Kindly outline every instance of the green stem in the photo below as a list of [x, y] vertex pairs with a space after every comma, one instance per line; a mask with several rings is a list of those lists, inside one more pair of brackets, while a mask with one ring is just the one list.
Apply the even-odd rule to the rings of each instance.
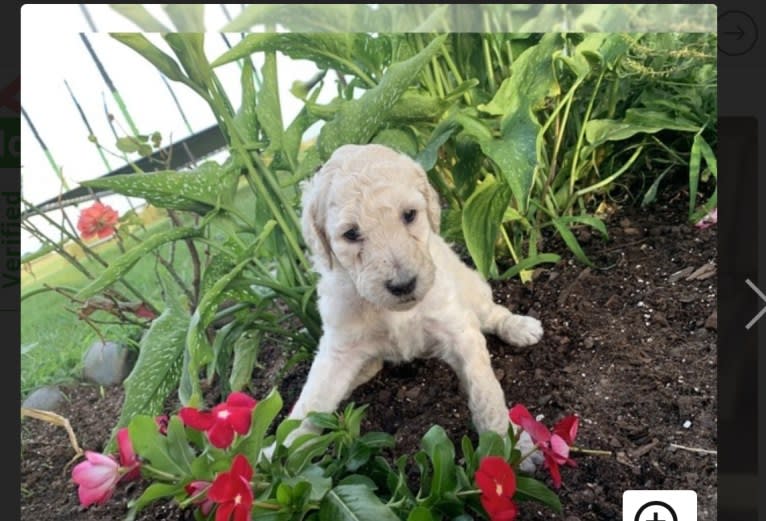
[[606, 68], [604, 69], [599, 76], [597, 82], [585, 113], [583, 119], [582, 125], [579, 133], [572, 160], [572, 166], [570, 174], [569, 193], [570, 197], [574, 192], [574, 187], [576, 180], [576, 175], [579, 156], [582, 149], [582, 145], [584, 138], [586, 123], [590, 120], [590, 116], [602, 81], [604, 77]]
[[169, 481], [177, 481], [181, 479], [181, 477], [158, 469], [145, 462], [141, 462], [141, 468], [157, 476], [168, 480]]

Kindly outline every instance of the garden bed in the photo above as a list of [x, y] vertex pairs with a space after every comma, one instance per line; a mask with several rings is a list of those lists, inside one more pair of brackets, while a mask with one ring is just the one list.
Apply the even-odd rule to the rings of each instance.
[[[576, 446], [610, 454], [574, 453], [577, 468], [564, 468], [560, 495], [564, 513], [558, 515], [535, 504], [521, 505], [519, 519], [598, 520], [621, 519], [622, 491], [630, 489], [692, 489], [698, 494], [698, 520], [716, 519], [716, 434], [716, 230], [700, 230], [685, 223], [688, 195], [678, 192], [674, 199], [654, 206], [650, 211], [625, 208], [608, 219], [610, 239], [607, 243], [583, 231], [578, 237], [599, 269], [586, 268], [567, 257], [557, 265], [539, 271], [533, 283], [524, 288], [517, 280], [493, 283], [496, 300], [514, 311], [539, 317], [546, 331], [539, 345], [521, 349], [508, 347], [495, 338], [488, 339], [496, 372], [509, 401], [525, 403], [534, 414], [543, 414], [549, 424], [572, 412], [582, 417]], [[369, 404], [364, 429], [389, 431], [397, 440], [396, 453], [412, 453], [431, 424], [441, 424], [456, 443], [465, 434], [475, 439], [465, 399], [450, 368], [434, 359], [386, 367], [377, 377], [352, 393], [352, 401]], [[127, 500], [141, 493], [141, 483], [120, 488], [110, 503], [84, 510], [78, 505], [76, 488], [69, 480], [71, 467], [65, 467], [74, 454], [63, 429], [32, 419], [23, 420], [21, 435], [21, 519], [29, 521], [122, 519]], [[64, 389], [70, 400], [61, 414], [68, 418], [83, 448], [98, 451], [120, 414], [121, 388], [104, 389], [84, 385]], [[260, 359], [263, 377], [254, 381], [253, 394], [259, 398], [276, 383], [288, 407], [297, 398], [310, 362], [298, 364], [275, 382], [284, 358], [278, 349], [266, 346]], [[193, 519], [170, 504], [159, 503], [138, 515], [139, 521]], [[565, 251], [550, 243], [545, 251]]]

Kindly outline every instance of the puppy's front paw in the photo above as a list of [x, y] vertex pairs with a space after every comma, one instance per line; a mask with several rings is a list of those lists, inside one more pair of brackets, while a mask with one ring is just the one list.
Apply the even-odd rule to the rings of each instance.
[[541, 322], [537, 319], [529, 316], [514, 315], [505, 321], [503, 332], [503, 338], [507, 343], [521, 347], [535, 344], [539, 341], [543, 334], [543, 330]]
[[521, 470], [527, 473], [534, 473], [542, 464], [544, 460], [544, 456], [540, 450], [536, 448], [536, 446], [530, 436], [527, 432], [522, 432], [518, 441], [516, 447], [521, 453], [523, 457], [534, 450], [534, 452], [523, 460], [520, 465]]

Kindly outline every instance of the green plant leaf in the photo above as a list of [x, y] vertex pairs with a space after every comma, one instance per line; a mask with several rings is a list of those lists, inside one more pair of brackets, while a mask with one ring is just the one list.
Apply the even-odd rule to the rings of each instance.
[[502, 116], [501, 124], [502, 138], [481, 141], [482, 150], [498, 166], [506, 183], [510, 186], [520, 212], [526, 213], [535, 170], [537, 166], [539, 153], [537, 136], [541, 127], [534, 115], [534, 111], [541, 108], [547, 97], [559, 92], [559, 87], [554, 73], [553, 60], [554, 51], [562, 46], [561, 35], [554, 33], [543, 35], [539, 43], [527, 49], [516, 59], [511, 67], [511, 76], [504, 81], [491, 101], [483, 105], [478, 105], [478, 109], [490, 114]]
[[596, 267], [585, 254], [575, 236], [569, 228], [568, 223], [564, 218], [559, 217], [552, 219], [552, 223], [570, 250], [580, 262], [590, 267]]
[[170, 242], [198, 236], [202, 233], [199, 229], [190, 227], [181, 227], [148, 236], [145, 240], [115, 260], [95, 279], [77, 293], [76, 298], [82, 300], [89, 298], [116, 282], [121, 278], [143, 257], [161, 245]]
[[544, 504], [559, 513], [563, 510], [559, 497], [542, 483], [532, 478], [517, 475], [517, 490], [515, 498], [522, 500], [533, 500]]
[[462, 228], [467, 248], [479, 271], [484, 277], [488, 277], [494, 268], [494, 258], [495, 244], [504, 213], [510, 201], [511, 193], [508, 187], [503, 183], [499, 183], [491, 176], [487, 176], [466, 202], [462, 214]]
[[414, 158], [426, 172], [430, 171], [435, 165], [438, 158], [438, 153], [443, 144], [461, 127], [455, 120], [448, 120], [439, 124], [433, 131], [428, 141], [421, 151]]
[[129, 507], [137, 513], [140, 510], [159, 499], [171, 497], [184, 492], [184, 487], [180, 484], [172, 484], [156, 482], [148, 486], [138, 498], [129, 502]]
[[232, 209], [237, 186], [239, 170], [233, 166], [223, 167], [212, 161], [207, 161], [194, 170], [186, 172], [170, 171], [160, 171], [151, 173], [116, 175], [82, 182], [82, 186], [107, 189], [123, 195], [143, 198], [154, 205], [163, 208], [191, 211], [203, 214], [219, 206], [225, 209]]
[[188, 77], [198, 88], [201, 93], [203, 98], [208, 99], [207, 86], [210, 75], [210, 68], [204, 50], [204, 44], [205, 32], [185, 32], [183, 33], [167, 33], [162, 35], [175, 54]]
[[503, 273], [499, 278], [502, 280], [512, 278], [516, 276], [523, 271], [528, 270], [540, 264], [547, 263], [555, 263], [559, 262], [561, 258], [559, 255], [550, 253], [543, 253], [523, 259]]
[[269, 149], [272, 153], [282, 148], [282, 139], [284, 131], [281, 110], [277, 77], [277, 68], [276, 55], [274, 51], [268, 51], [265, 56], [265, 60], [261, 72], [263, 79], [263, 85], [258, 96], [258, 103], [255, 109], [259, 122], [269, 140]]
[[[204, 95], [205, 91], [186, 76], [176, 61], [169, 55], [164, 52], [153, 44], [143, 35], [139, 33], [110, 33], [111, 37], [131, 48], [138, 53], [148, 61], [158, 70], [169, 79], [180, 82], [188, 86], [199, 94]], [[168, 32], [166, 29], [161, 32]]]
[[275, 387], [261, 402], [260, 400], [253, 411], [250, 431], [242, 440], [238, 446], [238, 451], [247, 457], [254, 467], [260, 456], [264, 441], [265, 436], [267, 431], [283, 406], [283, 402], [281, 397]]
[[379, 132], [372, 138], [371, 143], [384, 145], [410, 157], [416, 157], [418, 147], [417, 138], [414, 133], [410, 128], [385, 128]]
[[361, 32], [340, 33], [336, 32], [321, 32], [307, 33], [286, 33], [252, 34], [246, 36], [243, 40], [214, 61], [212, 65], [214, 67], [249, 56], [257, 52], [279, 52], [294, 59], [312, 60], [320, 69], [334, 69], [346, 74], [358, 76], [362, 74], [366, 76], [372, 73], [377, 67], [374, 50], [379, 48], [383, 41]]
[[257, 104], [257, 94], [255, 86], [253, 66], [251, 60], [245, 60], [242, 70], [240, 80], [242, 91], [240, 107], [235, 116], [234, 121], [246, 143], [257, 142], [259, 137], [258, 119], [256, 110]]
[[442, 35], [435, 38], [418, 54], [405, 61], [392, 64], [385, 73], [378, 84], [363, 94], [360, 98], [345, 104], [341, 107], [335, 117], [323, 125], [317, 140], [317, 146], [322, 160], [326, 160], [341, 145], [352, 143], [359, 144], [369, 142], [385, 120], [387, 113], [417, 77], [421, 69], [439, 52], [446, 36]]
[[411, 510], [407, 518], [407, 521], [436, 521], [432, 514], [428, 508], [422, 506], [418, 506]]
[[712, 174], [717, 178], [717, 160], [715, 154], [709, 145], [702, 136], [701, 131], [694, 136], [689, 163], [689, 220], [693, 222], [695, 215], [695, 209], [697, 205], [697, 195], [699, 188], [700, 172], [703, 157]]
[[684, 132], [696, 132], [700, 131], [700, 126], [693, 122], [667, 113], [645, 108], [631, 108], [626, 111], [626, 117], [622, 120], [606, 119], [592, 119], [585, 124], [585, 137], [592, 147], [598, 146], [608, 141], [621, 141], [640, 133], [654, 134], [663, 130], [672, 130]]
[[190, 446], [187, 438], [185, 428], [179, 416], [175, 415], [170, 417], [167, 428], [166, 441], [169, 455], [187, 475], [191, 474], [192, 468], [192, 463], [195, 458], [194, 452]]
[[[179, 384], [185, 341], [184, 332], [188, 326], [190, 318], [178, 293], [174, 293], [175, 287], [173, 283], [165, 282], [166, 294], [166, 309], [155, 319], [140, 341], [138, 358], [130, 374], [123, 382], [125, 392], [119, 419], [112, 432], [112, 439], [119, 429], [128, 425], [132, 418], [138, 415], [147, 415], [153, 417], [163, 412], [165, 401]], [[113, 447], [113, 440], [108, 445]]]
[[[197, 307], [192, 315], [186, 335], [186, 341], [188, 356], [188, 366], [183, 369], [190, 379], [189, 381], [191, 394], [182, 396], [182, 403], [193, 406], [201, 402], [201, 392], [199, 385], [198, 373], [200, 368], [212, 359], [212, 347], [209, 342], [205, 330], [214, 317], [223, 294], [227, 287], [252, 260], [247, 254], [244, 260], [232, 268], [230, 272], [221, 277], [207, 292], [203, 294]], [[270, 226], [261, 233], [267, 235], [275, 227], [272, 221]]]
[[452, 492], [456, 485], [455, 462], [455, 455], [454, 446], [444, 430], [441, 426], [435, 425], [426, 432], [421, 441], [421, 447], [428, 455], [431, 461], [433, 473], [431, 480], [429, 492], [429, 502], [435, 503], [441, 500], [447, 492]]
[[234, 355], [231, 372], [229, 379], [229, 384], [232, 391], [238, 391], [243, 389], [249, 384], [253, 377], [253, 370], [256, 364], [260, 348], [260, 344], [262, 333], [256, 330], [249, 330], [240, 335], [234, 343], [233, 351]]
[[134, 450], [142, 459], [147, 461], [155, 468], [160, 471], [177, 476], [180, 481], [188, 476], [188, 471], [181, 462], [176, 461], [170, 454], [166, 437], [160, 433], [154, 418], [142, 415], [133, 417], [128, 426], [129, 436]]
[[398, 516], [375, 495], [370, 489], [363, 485], [341, 485], [334, 488], [327, 493], [320, 504], [319, 513], [319, 521], [399, 521]]

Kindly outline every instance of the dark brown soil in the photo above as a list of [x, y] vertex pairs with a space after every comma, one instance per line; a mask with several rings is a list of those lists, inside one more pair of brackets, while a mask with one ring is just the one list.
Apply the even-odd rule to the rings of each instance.
[[[519, 520], [548, 519], [567, 521], [621, 519], [622, 492], [631, 489], [689, 489], [697, 491], [699, 521], [716, 520], [717, 465], [715, 452], [717, 444], [716, 377], [716, 229], [700, 230], [685, 223], [683, 195], [675, 199], [644, 212], [626, 207], [608, 220], [610, 240], [606, 243], [584, 231], [578, 236], [599, 269], [589, 269], [567, 258], [554, 267], [539, 271], [533, 283], [525, 287], [516, 280], [493, 284], [496, 300], [514, 311], [539, 317], [546, 331], [539, 345], [522, 349], [509, 347], [495, 338], [487, 339], [497, 374], [511, 403], [524, 402], [534, 414], [543, 414], [548, 425], [573, 412], [582, 418], [576, 445], [582, 449], [605, 451], [609, 454], [574, 453], [577, 468], [563, 468], [563, 486], [559, 491], [564, 511], [559, 515], [530, 503], [522, 505]], [[353, 402], [369, 404], [364, 427], [369, 430], [383, 430], [395, 435], [398, 453], [413, 452], [429, 427], [438, 422], [457, 443], [466, 434], [475, 439], [464, 397], [451, 370], [437, 360], [424, 360], [397, 366], [386, 366], [378, 376], [352, 394]], [[22, 519], [32, 521], [122, 519], [127, 500], [140, 492], [141, 484], [119, 491], [109, 504], [85, 510], [79, 507], [67, 464], [74, 454], [63, 429], [27, 418], [22, 423], [21, 450]], [[98, 388], [83, 385], [66, 389], [71, 401], [62, 414], [69, 419], [83, 449], [100, 450], [119, 413], [122, 396], [121, 388], [106, 389], [102, 396]], [[261, 361], [266, 369], [252, 386], [255, 396], [263, 395], [274, 385], [284, 359], [276, 348], [265, 349]], [[304, 382], [309, 363], [304, 361], [286, 372], [278, 387], [289, 409]], [[185, 518], [170, 504], [157, 504], [139, 515], [138, 520], [177, 520]]]

